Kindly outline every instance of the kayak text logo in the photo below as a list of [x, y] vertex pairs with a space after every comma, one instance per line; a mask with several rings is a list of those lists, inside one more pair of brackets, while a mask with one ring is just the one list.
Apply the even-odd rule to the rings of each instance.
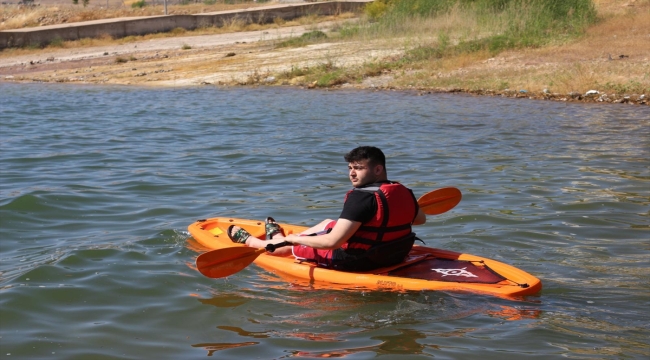
[[465, 268], [459, 269], [430, 269], [444, 275], [441, 276], [454, 276], [475, 277], [479, 277], [466, 270], [466, 266]]

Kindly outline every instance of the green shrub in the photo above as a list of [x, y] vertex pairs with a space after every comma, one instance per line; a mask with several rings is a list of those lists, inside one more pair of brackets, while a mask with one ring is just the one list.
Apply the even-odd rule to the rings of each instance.
[[142, 8], [146, 6], [147, 5], [145, 0], [139, 0], [131, 4], [131, 7], [134, 8]]
[[316, 30], [314, 31], [307, 32], [302, 34], [300, 38], [304, 40], [305, 41], [313, 41], [327, 38], [327, 36], [324, 32]]
[[[470, 52], [484, 50], [495, 53], [512, 48], [540, 46], [554, 40], [582, 34], [586, 28], [597, 20], [597, 14], [592, 0], [378, 0], [366, 6], [366, 15], [376, 21], [361, 30], [365, 35], [375, 37], [400, 36], [414, 30], [411, 24], [415, 18], [433, 22], [453, 12], [457, 18], [474, 18], [476, 28], [468, 29], [473, 34], [483, 34], [480, 38], [460, 39], [457, 47], [450, 46], [449, 35], [442, 32], [439, 36], [439, 45], [435, 49], [414, 49], [413, 58], [420, 58], [427, 53], [434, 57], [438, 57], [448, 51], [459, 52]], [[340, 31], [341, 36], [346, 37], [359, 36], [359, 29], [352, 26]]]
[[289, 47], [293, 46], [294, 47], [303, 46], [320, 41], [322, 39], [327, 39], [327, 35], [323, 32], [318, 30], [303, 33], [300, 37], [294, 38], [281, 42], [278, 46], [283, 47]]
[[544, 20], [549, 17], [561, 21], [567, 20], [571, 22], [580, 17], [593, 18], [596, 14], [592, 0], [377, 0], [366, 7], [379, 7], [385, 9], [384, 13], [391, 16], [411, 16], [434, 17], [457, 7], [479, 13], [489, 14], [512, 10], [518, 11], [527, 8], [540, 15], [539, 20]]
[[319, 87], [329, 87], [346, 83], [348, 79], [344, 71], [339, 69], [330, 69], [329, 71], [322, 74], [316, 81], [316, 85]]
[[60, 37], [57, 36], [50, 41], [49, 44], [52, 47], [63, 47], [64, 43], [64, 40]]
[[369, 16], [372, 19], [377, 19], [384, 15], [388, 8], [388, 0], [375, 0], [365, 6], [364, 10], [365, 14]]
[[414, 48], [407, 51], [405, 56], [406, 60], [411, 61], [419, 61], [426, 60], [434, 58], [441, 58], [443, 55], [443, 51], [439, 47], [435, 46], [418, 46]]
[[32, 41], [24, 46], [27, 49], [34, 50], [43, 48], [43, 46], [41, 43]]
[[349, 24], [346, 26], [341, 27], [338, 31], [341, 37], [346, 38], [351, 38], [358, 35], [361, 31], [360, 25], [356, 24]]
[[[583, 34], [586, 28], [598, 20], [593, 0], [376, 0], [365, 7], [365, 14], [369, 20], [346, 24], [335, 30], [339, 37], [363, 40], [385, 39], [389, 41], [406, 41], [406, 51], [404, 56], [376, 63], [367, 63], [353, 71], [323, 65], [308, 69], [306, 76], [308, 80], [315, 80], [317, 86], [331, 86], [401, 68], [412, 67], [414, 63], [430, 61], [452, 56], [486, 51], [492, 55], [508, 49], [542, 46], [555, 41], [562, 41]], [[285, 41], [284, 46], [298, 46], [320, 40], [311, 34], [306, 34], [302, 37]], [[639, 90], [640, 86], [635, 83], [629, 83], [623, 88]], [[503, 89], [510, 87], [506, 81], [496, 87]], [[295, 75], [293, 71], [286, 76]]]

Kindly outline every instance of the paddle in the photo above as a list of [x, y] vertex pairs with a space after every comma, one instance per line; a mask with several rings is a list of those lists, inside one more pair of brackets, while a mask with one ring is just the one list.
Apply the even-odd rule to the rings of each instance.
[[425, 214], [430, 215], [437, 215], [448, 211], [455, 207], [462, 199], [462, 195], [459, 189], [452, 187], [448, 187], [431, 191], [425, 194], [418, 199], [418, 204]]
[[[275, 245], [270, 244], [263, 248], [258, 249], [249, 247], [233, 247], [218, 249], [204, 253], [197, 257], [196, 264], [199, 271], [207, 277], [214, 278], [220, 278], [229, 276], [242, 270], [250, 264], [259, 256], [267, 251], [272, 252], [278, 248], [291, 245], [292, 244], [286, 241]], [[430, 215], [435, 215], [443, 213], [450, 210], [458, 204], [463, 196], [459, 189], [451, 187], [434, 190], [425, 194], [418, 199], [418, 204], [425, 214]]]
[[212, 278], [220, 278], [229, 276], [242, 270], [250, 264], [260, 255], [268, 251], [272, 252], [277, 248], [290, 245], [292, 244], [286, 241], [275, 245], [270, 244], [263, 248], [258, 249], [249, 247], [233, 247], [218, 249], [204, 253], [197, 257], [196, 262], [197, 268], [204, 276]]

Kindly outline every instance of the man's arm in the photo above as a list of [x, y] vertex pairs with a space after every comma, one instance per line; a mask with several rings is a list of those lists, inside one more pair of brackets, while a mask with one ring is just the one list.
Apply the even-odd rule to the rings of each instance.
[[328, 250], [332, 249], [336, 249], [342, 246], [346, 241], [352, 237], [362, 224], [361, 222], [357, 222], [341, 218], [339, 218], [330, 233], [316, 236], [306, 236], [290, 235], [283, 239], [294, 244], [304, 245], [318, 249]]

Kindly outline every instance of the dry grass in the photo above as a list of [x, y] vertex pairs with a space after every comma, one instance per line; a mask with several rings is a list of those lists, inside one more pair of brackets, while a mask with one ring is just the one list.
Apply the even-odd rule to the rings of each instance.
[[[80, 5], [73, 5], [72, 1], [61, 3], [29, 7], [14, 5], [4, 5], [0, 7], [0, 30], [5, 30], [85, 21], [114, 18], [140, 16], [164, 15], [164, 9], [162, 0], [156, 1], [157, 5], [151, 5], [140, 8], [132, 8], [131, 4], [135, 0], [126, 0], [122, 2], [114, 2], [107, 8], [103, 5], [107, 3], [100, 0], [91, 2], [87, 8]], [[175, 5], [168, 5], [168, 14], [173, 15], [206, 13], [255, 7], [266, 6], [274, 2], [260, 3], [249, 3], [231, 4], [217, 3], [210, 5], [201, 4]]]
[[596, 6], [600, 15], [607, 16], [612, 16], [621, 15], [636, 11], [636, 7], [638, 6], [642, 7], [648, 5], [648, 0], [592, 0]]
[[[291, 20], [277, 19], [272, 23], [264, 24], [252, 23], [248, 23], [241, 19], [233, 18], [222, 26], [218, 27], [211, 26], [203, 27], [193, 30], [187, 30], [183, 28], [176, 28], [168, 32], [126, 37], [115, 39], [108, 35], [96, 38], [85, 38], [78, 40], [56, 41], [48, 45], [44, 48], [46, 50], [61, 49], [69, 49], [115, 45], [119, 45], [155, 39], [167, 38], [171, 38], [179, 36], [194, 36], [224, 34], [237, 32], [267, 30], [275, 28], [297, 26], [299, 25], [316, 27], [319, 23], [353, 18], [355, 15], [351, 13], [341, 13], [343, 14], [328, 16], [319, 16], [309, 15]], [[23, 48], [8, 48], [0, 51], [0, 58], [3, 58], [41, 52], [43, 49], [38, 47], [27, 47]]]

